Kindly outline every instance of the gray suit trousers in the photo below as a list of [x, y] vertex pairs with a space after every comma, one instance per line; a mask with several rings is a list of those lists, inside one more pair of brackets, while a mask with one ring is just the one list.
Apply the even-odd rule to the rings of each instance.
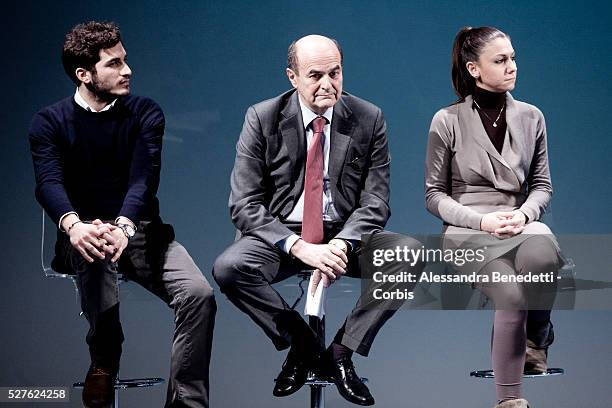
[[[271, 246], [254, 236], [246, 235], [238, 239], [216, 259], [213, 269], [213, 275], [221, 290], [233, 304], [248, 315], [262, 328], [278, 350], [284, 350], [292, 344], [292, 336], [302, 334], [306, 324], [298, 312], [292, 310], [278, 292], [271, 285], [293, 276], [304, 269], [313, 269], [288, 255], [278, 248]], [[364, 356], [368, 355], [375, 337], [383, 325], [394, 313], [399, 306], [379, 301], [374, 302], [371, 297], [372, 288], [368, 288], [364, 292], [333, 340]], [[418, 248], [422, 245], [416, 240], [390, 232], [383, 231], [375, 235], [381, 238], [394, 236], [395, 242], [413, 248]], [[349, 260], [347, 276], [361, 278], [358, 255], [353, 251], [349, 256]], [[325, 227], [325, 239], [327, 243], [339, 230]], [[424, 265], [416, 264], [413, 271], [418, 274]], [[399, 236], [403, 241], [397, 241]]]

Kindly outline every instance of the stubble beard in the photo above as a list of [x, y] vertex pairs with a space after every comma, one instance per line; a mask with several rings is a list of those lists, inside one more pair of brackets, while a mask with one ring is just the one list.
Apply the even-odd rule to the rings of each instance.
[[106, 86], [104, 86], [102, 82], [98, 80], [97, 72], [96, 74], [95, 70], [92, 74], [92, 82], [84, 84], [87, 89], [98, 99], [105, 102], [110, 102], [122, 95], [117, 94], [113, 94], [110, 89]]

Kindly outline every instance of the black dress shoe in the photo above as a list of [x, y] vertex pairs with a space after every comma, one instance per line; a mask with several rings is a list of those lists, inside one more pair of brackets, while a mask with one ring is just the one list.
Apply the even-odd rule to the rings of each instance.
[[86, 408], [109, 408], [114, 400], [114, 387], [116, 375], [115, 371], [96, 366], [92, 364], [87, 372], [82, 395], [83, 403]]
[[293, 346], [290, 350], [279, 374], [275, 380], [276, 384], [273, 390], [273, 396], [282, 397], [290, 395], [298, 391], [303, 386], [306, 381], [309, 369], [313, 366], [314, 355], [297, 351]]
[[375, 401], [369, 390], [356, 373], [352, 362], [350, 358], [345, 358], [338, 361], [334, 361], [329, 353], [325, 354], [323, 372], [330, 381], [334, 382], [341, 396], [348, 401], [357, 405], [368, 406], [374, 405]]

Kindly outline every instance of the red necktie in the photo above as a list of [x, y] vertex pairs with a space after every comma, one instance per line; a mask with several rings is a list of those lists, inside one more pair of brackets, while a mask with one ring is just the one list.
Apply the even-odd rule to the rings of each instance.
[[312, 121], [313, 136], [307, 154], [304, 190], [304, 205], [302, 223], [302, 238], [307, 242], [317, 244], [323, 242], [323, 220], [322, 216], [323, 184], [323, 175], [324, 163], [322, 139], [324, 137], [323, 130], [326, 123], [326, 118], [319, 116]]

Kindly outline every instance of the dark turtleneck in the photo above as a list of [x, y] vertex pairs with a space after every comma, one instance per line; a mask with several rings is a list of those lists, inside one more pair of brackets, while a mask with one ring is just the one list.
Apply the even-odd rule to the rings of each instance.
[[[474, 107], [478, 112], [487, 134], [497, 151], [501, 154], [504, 142], [505, 134], [507, 129], [505, 103], [506, 99], [505, 92], [500, 93], [492, 92], [476, 86], [474, 90], [473, 97], [480, 107], [480, 110], [474, 103]], [[492, 125], [500, 113], [501, 107], [505, 108], [497, 122], [497, 128]]]

